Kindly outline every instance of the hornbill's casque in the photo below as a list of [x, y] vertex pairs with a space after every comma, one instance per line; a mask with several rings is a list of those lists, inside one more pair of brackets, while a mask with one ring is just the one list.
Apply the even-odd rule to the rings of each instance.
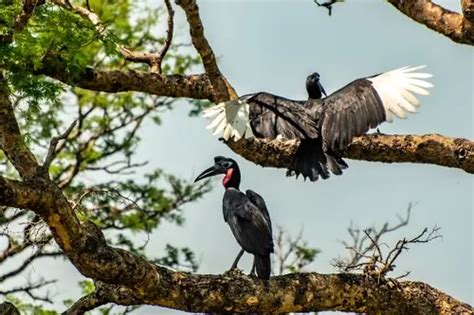
[[319, 74], [315, 73], [307, 77], [306, 86], [309, 100], [303, 101], [292, 100], [264, 92], [245, 95], [235, 100], [218, 104], [203, 111], [205, 117], [215, 117], [207, 129], [215, 129], [214, 134], [223, 134], [224, 140], [254, 137], [272, 139], [300, 139], [300, 144], [287, 173], [288, 176], [301, 174], [305, 178], [315, 181], [321, 176], [325, 180], [331, 173], [338, 175], [348, 166], [340, 156], [340, 152], [357, 136], [365, 134], [370, 128], [374, 128], [385, 121], [391, 122], [393, 117], [406, 118], [407, 112], [415, 113], [420, 103], [413, 94], [428, 95], [427, 89], [433, 85], [421, 79], [431, 78], [431, 74], [414, 72], [424, 66], [418, 67], [405, 67], [369, 77], [357, 79], [325, 98], [321, 98], [325, 92], [319, 80]]
[[202, 172], [195, 180], [195, 182], [208, 177], [220, 174], [225, 175], [222, 181], [225, 191], [223, 199], [223, 208], [224, 220], [228, 223], [233, 234], [242, 249], [236, 258], [231, 269], [237, 268], [237, 264], [244, 251], [244, 250], [254, 255], [254, 261], [251, 274], [256, 270], [259, 278], [265, 279], [269, 279], [271, 271], [271, 267], [270, 254], [274, 251], [272, 235], [272, 230], [270, 217], [264, 199], [258, 194], [251, 190], [247, 190], [245, 194], [239, 190], [241, 177], [238, 165], [233, 159], [218, 156], [214, 158], [214, 165]]

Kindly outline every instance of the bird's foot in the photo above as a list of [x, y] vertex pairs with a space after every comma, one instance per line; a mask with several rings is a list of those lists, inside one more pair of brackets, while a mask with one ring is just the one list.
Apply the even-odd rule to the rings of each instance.
[[220, 137], [217, 139], [225, 144], [229, 143], [227, 142], [229, 141], [222, 137]]

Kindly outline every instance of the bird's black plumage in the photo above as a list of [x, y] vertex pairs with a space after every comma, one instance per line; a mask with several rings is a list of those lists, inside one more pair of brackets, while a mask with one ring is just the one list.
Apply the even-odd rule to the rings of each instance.
[[359, 79], [352, 82], [324, 99], [310, 99], [305, 103], [305, 107], [314, 112], [325, 146], [334, 150], [343, 150], [351, 141], [353, 137], [361, 135], [367, 132], [370, 128], [374, 128], [386, 120], [385, 109], [382, 101], [373, 87], [371, 82], [365, 79]]
[[354, 137], [365, 134], [368, 130], [377, 126], [384, 121], [392, 121], [393, 116], [405, 118], [407, 112], [416, 112], [419, 103], [412, 93], [425, 95], [430, 94], [422, 88], [433, 87], [430, 83], [419, 79], [430, 78], [430, 74], [413, 72], [421, 67], [410, 68], [406, 67], [373, 76], [355, 80], [323, 99], [325, 92], [318, 73], [311, 74], [306, 81], [308, 100], [293, 100], [264, 92], [245, 95], [236, 100], [219, 104], [206, 110], [205, 117], [216, 117], [208, 127], [216, 129], [215, 133], [222, 132], [225, 140], [232, 138], [237, 140], [243, 137], [252, 137], [274, 139], [299, 139], [300, 143], [293, 160], [288, 169], [288, 175], [300, 175], [313, 181], [321, 177], [328, 178], [331, 173], [338, 175], [348, 166], [340, 155]]
[[[252, 190], [248, 190], [244, 193], [239, 190], [240, 180], [240, 170], [237, 163], [232, 159], [221, 157], [215, 157], [215, 164], [199, 175], [196, 181], [210, 176], [221, 174], [225, 174], [222, 185], [226, 188], [223, 199], [223, 211], [224, 219], [228, 224], [235, 238], [241, 247], [246, 251], [254, 255], [254, 264], [256, 268], [258, 276], [263, 279], [267, 279], [270, 277], [271, 269], [270, 255], [273, 251], [272, 228], [269, 213], [264, 200], [261, 196]], [[233, 266], [236, 267], [240, 254]]]

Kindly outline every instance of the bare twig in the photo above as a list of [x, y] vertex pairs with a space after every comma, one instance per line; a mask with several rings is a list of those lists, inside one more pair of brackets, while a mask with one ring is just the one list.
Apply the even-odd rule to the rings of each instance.
[[27, 294], [30, 298], [34, 300], [41, 301], [49, 303], [53, 303], [53, 302], [48, 292], [46, 295], [40, 295], [34, 292], [34, 290], [40, 289], [50, 284], [56, 283], [58, 281], [56, 280], [40, 280], [40, 281], [36, 283], [32, 283], [30, 282], [26, 285], [7, 290], [0, 290], [0, 295], [2, 295], [6, 296], [10, 294], [19, 293], [23, 293]]
[[154, 57], [155, 62], [152, 66], [150, 71], [155, 72], [161, 73], [161, 68], [162, 62], [171, 44], [173, 36], [174, 24], [174, 11], [170, 2], [170, 0], [165, 0], [165, 4], [168, 12], [168, 20], [167, 24], [168, 26], [166, 38], [162, 48], [160, 52], [155, 56]]
[[[440, 227], [435, 227], [428, 233], [427, 227], [418, 235], [411, 239], [404, 238], [398, 241], [385, 257], [381, 247], [384, 243], [380, 242], [381, 238], [388, 233], [395, 231], [408, 224], [410, 216], [410, 211], [413, 206], [410, 202], [407, 212], [406, 218], [399, 217], [400, 222], [396, 225], [390, 226], [388, 222], [384, 224], [380, 230], [373, 228], [364, 230], [364, 235], [360, 235], [360, 230], [351, 227], [347, 230], [351, 236], [353, 244], [349, 246], [347, 242], [342, 242], [350, 252], [350, 258], [345, 260], [339, 258], [333, 260], [333, 264], [343, 272], [354, 271], [362, 271], [367, 276], [375, 278], [378, 281], [386, 277], [387, 273], [394, 270], [395, 266], [395, 262], [403, 250], [407, 250], [409, 244], [426, 243], [442, 236], [438, 234]], [[411, 272], [407, 272], [402, 275], [394, 279], [397, 280], [407, 276]]]
[[398, 241], [395, 247], [391, 250], [382, 264], [382, 268], [378, 271], [381, 276], [385, 276], [389, 271], [393, 270], [395, 266], [394, 263], [399, 256], [403, 250], [408, 250], [407, 245], [412, 244], [423, 243], [427, 243], [442, 236], [439, 234], [440, 228], [436, 226], [428, 233], [428, 228], [426, 228], [417, 236], [409, 240], [405, 238]]
[[57, 257], [62, 255], [62, 253], [58, 251], [59, 252], [42, 252], [42, 249], [40, 248], [32, 255], [23, 261], [23, 263], [18, 266], [14, 269], [2, 275], [0, 275], [0, 282], [6, 281], [5, 280], [17, 275], [24, 271], [31, 263], [33, 261], [39, 258], [46, 257]]
[[47, 155], [43, 164], [43, 168], [48, 169], [51, 163], [52, 162], [56, 155], [56, 151], [58, 143], [61, 140], [65, 140], [69, 135], [77, 124], [77, 120], [74, 120], [64, 133], [61, 134], [52, 138]]

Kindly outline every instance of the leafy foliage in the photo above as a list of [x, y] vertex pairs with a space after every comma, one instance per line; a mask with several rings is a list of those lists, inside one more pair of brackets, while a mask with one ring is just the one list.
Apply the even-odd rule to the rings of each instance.
[[[185, 220], [181, 210], [185, 205], [198, 199], [211, 189], [208, 181], [198, 186], [158, 169], [147, 173], [140, 169], [146, 165], [146, 161], [137, 161], [134, 154], [140, 142], [140, 131], [146, 123], [161, 124], [161, 112], [172, 108], [173, 100], [140, 93], [127, 93], [107, 94], [75, 88], [36, 74], [41, 69], [60, 67], [72, 78], [89, 67], [144, 70], [147, 65], [125, 62], [118, 52], [119, 44], [137, 50], [157, 51], [164, 42], [161, 34], [157, 34], [156, 28], [164, 12], [160, 9], [149, 9], [128, 1], [91, 1], [92, 9], [103, 21], [102, 29], [97, 29], [88, 19], [48, 1], [36, 7], [26, 26], [14, 34], [12, 42], [0, 42], [0, 70], [8, 82], [19, 124], [26, 142], [40, 159], [46, 155], [51, 138], [67, 129], [73, 120], [77, 120], [77, 125], [66, 140], [59, 143], [56, 156], [49, 170], [52, 177], [74, 206], [81, 220], [91, 220], [107, 232], [108, 241], [112, 244], [148, 258], [153, 262], [173, 268], [196, 271], [198, 267], [194, 253], [187, 247], [179, 248], [167, 243], [164, 252], [152, 257], [147, 257], [146, 243], [138, 244], [135, 240], [137, 235], [144, 234], [147, 238], [165, 220], [180, 225]], [[0, 212], [0, 231], [8, 232], [10, 244], [22, 251], [39, 246], [35, 240], [30, 239], [28, 230], [37, 225], [38, 218], [25, 211], [5, 209]], [[167, 74], [184, 74], [198, 64], [200, 59], [183, 50], [185, 45], [171, 46], [164, 61], [163, 72]], [[21, 0], [14, 0], [0, 7], [0, 36], [11, 31], [12, 23], [23, 7]], [[27, 295], [20, 293], [8, 297], [24, 314], [57, 314], [53, 311], [30, 304], [23, 299]], [[13, 177], [17, 174], [0, 151], [0, 171]], [[94, 288], [90, 280], [79, 284], [85, 294]], [[43, 247], [49, 250], [59, 250], [54, 243]], [[42, 240], [50, 240], [50, 233], [45, 229]], [[110, 309], [102, 308], [104, 314], [110, 313]], [[82, 1], [70, 2], [74, 4], [83, 5]]]

